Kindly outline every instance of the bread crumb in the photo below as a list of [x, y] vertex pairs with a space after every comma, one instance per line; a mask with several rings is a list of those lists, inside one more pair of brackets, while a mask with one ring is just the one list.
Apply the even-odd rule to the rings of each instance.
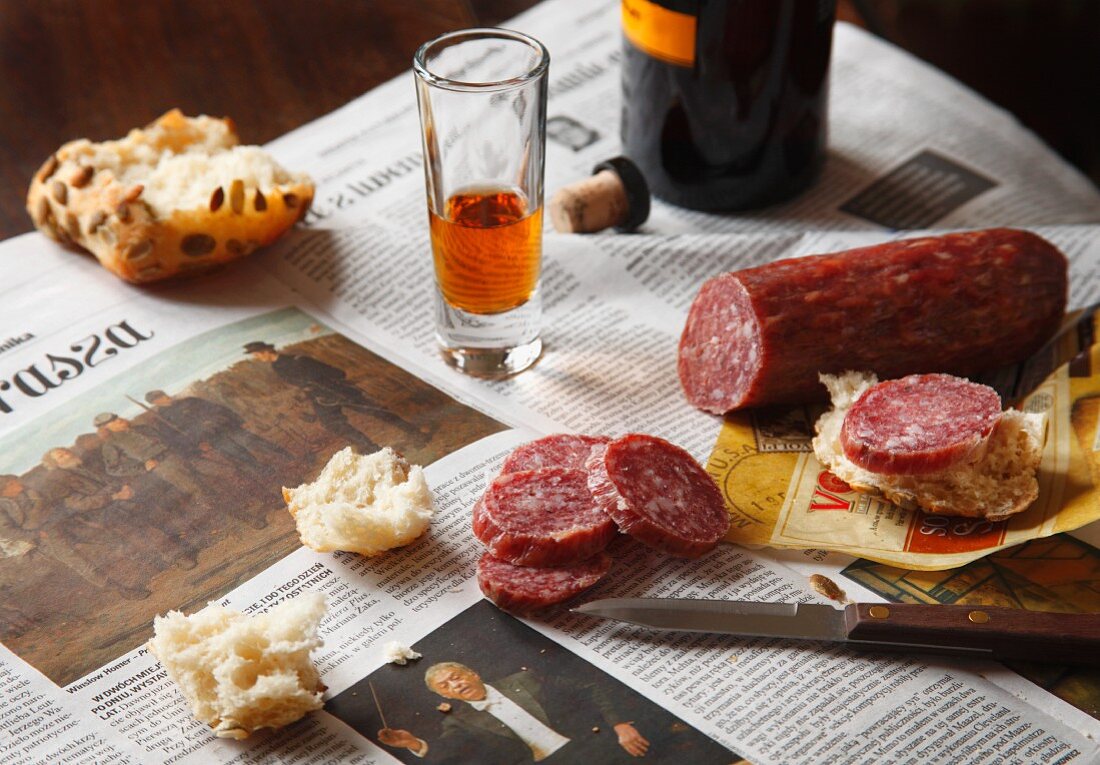
[[449, 713], [452, 709], [451, 703], [443, 702], [436, 707], [439, 712], [444, 713]]
[[279, 728], [296, 721], [308, 712], [322, 707], [322, 694], [325, 688], [310, 658], [311, 650], [323, 644], [316, 632], [327, 607], [322, 594], [307, 592], [262, 614], [251, 616], [213, 604], [187, 617], [176, 610], [154, 619], [154, 636], [146, 646], [159, 659], [187, 701], [196, 719], [211, 726], [218, 737], [242, 739], [259, 728]]
[[593, 726], [592, 728], [592, 732], [594, 733], [598, 733], [601, 731], [600, 730], [599, 726]]
[[401, 665], [406, 665], [409, 660], [417, 660], [423, 655], [397, 641], [389, 641], [383, 645], [384, 658], [389, 663]]
[[428, 529], [434, 510], [432, 497], [421, 466], [412, 465], [388, 446], [372, 455], [359, 456], [348, 447], [333, 455], [316, 480], [293, 489], [283, 488], [283, 496], [296, 523], [302, 544], [318, 552], [347, 551], [370, 556], [410, 543]]

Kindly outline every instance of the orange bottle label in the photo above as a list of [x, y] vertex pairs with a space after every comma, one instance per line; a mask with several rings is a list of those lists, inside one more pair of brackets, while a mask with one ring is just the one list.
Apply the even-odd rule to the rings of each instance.
[[622, 23], [624, 34], [634, 46], [654, 58], [679, 66], [692, 67], [695, 61], [696, 17], [689, 14], [670, 10], [648, 0], [622, 0]]

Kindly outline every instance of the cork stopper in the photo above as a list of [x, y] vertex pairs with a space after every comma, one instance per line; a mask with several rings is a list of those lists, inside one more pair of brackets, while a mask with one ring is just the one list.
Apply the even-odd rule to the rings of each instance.
[[594, 233], [612, 226], [623, 232], [633, 231], [648, 218], [650, 203], [649, 190], [641, 171], [626, 157], [617, 157], [597, 165], [590, 177], [560, 189], [551, 198], [548, 209], [554, 228], [561, 233]]

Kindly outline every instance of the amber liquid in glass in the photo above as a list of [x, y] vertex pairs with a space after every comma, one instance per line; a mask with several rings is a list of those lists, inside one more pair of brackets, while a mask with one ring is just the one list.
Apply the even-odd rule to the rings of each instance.
[[496, 314], [525, 304], [535, 291], [540, 273], [542, 221], [541, 207], [529, 211], [526, 198], [518, 191], [499, 188], [473, 188], [455, 193], [446, 202], [442, 217], [433, 210], [429, 212], [432, 248], [438, 283], [447, 304], [472, 314]]

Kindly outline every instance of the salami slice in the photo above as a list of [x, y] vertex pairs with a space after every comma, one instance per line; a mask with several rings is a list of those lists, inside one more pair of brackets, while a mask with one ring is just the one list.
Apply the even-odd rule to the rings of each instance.
[[713, 480], [686, 451], [662, 439], [650, 435], [631, 434], [603, 446], [595, 446], [588, 462], [590, 488], [594, 497], [622, 531], [647, 545], [679, 557], [699, 557], [714, 547], [728, 530], [729, 517], [719, 490]]
[[679, 344], [678, 372], [687, 398], [694, 406], [715, 413], [765, 404], [802, 403], [824, 397], [817, 375], [855, 369], [876, 373], [881, 378], [896, 378], [910, 374], [940, 372], [965, 376], [1021, 361], [1039, 348], [1058, 328], [1065, 311], [1068, 279], [1066, 258], [1055, 246], [1030, 232], [1008, 229], [992, 229], [893, 242], [830, 254], [787, 259], [715, 277], [702, 286], [690, 310]]
[[1000, 398], [992, 388], [950, 375], [929, 374], [911, 376], [879, 383], [866, 391], [849, 409], [842, 424], [840, 438], [845, 456], [859, 467], [880, 474], [924, 474], [940, 471], [975, 454], [986, 441], [1002, 415]]
[[493, 480], [474, 510], [473, 523], [474, 534], [497, 557], [517, 565], [528, 566], [561, 566], [580, 562], [603, 550], [617, 534], [615, 524], [601, 509], [589, 491], [587, 474], [583, 471], [564, 468], [547, 468], [539, 470], [506, 473]]
[[554, 467], [583, 469], [593, 445], [609, 443], [611, 439], [603, 436], [594, 436], [567, 434], [554, 434], [520, 446], [503, 463], [500, 473], [506, 473]]
[[502, 560], [487, 552], [480, 558], [477, 568], [477, 579], [482, 592], [499, 607], [505, 610], [521, 614], [543, 609], [570, 599], [594, 585], [606, 575], [611, 565], [611, 557], [602, 552], [580, 563], [568, 566], [547, 568], [537, 568], [518, 566]]

